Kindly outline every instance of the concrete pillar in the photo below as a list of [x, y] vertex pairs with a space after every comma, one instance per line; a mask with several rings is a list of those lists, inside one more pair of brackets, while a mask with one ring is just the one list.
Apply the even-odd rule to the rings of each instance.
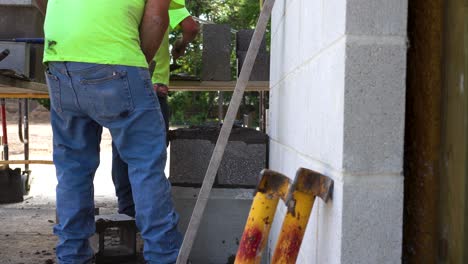
[[[269, 128], [270, 142], [270, 167], [292, 177], [300, 166], [319, 171], [333, 178], [335, 182], [333, 200], [327, 204], [319, 201], [315, 205], [297, 263], [401, 263], [403, 198], [403, 178], [402, 174], [405, 94], [407, 0], [316, 0], [277, 0], [273, 13], [272, 26]], [[274, 247], [285, 208], [280, 207], [272, 229], [269, 246], [270, 250]]]

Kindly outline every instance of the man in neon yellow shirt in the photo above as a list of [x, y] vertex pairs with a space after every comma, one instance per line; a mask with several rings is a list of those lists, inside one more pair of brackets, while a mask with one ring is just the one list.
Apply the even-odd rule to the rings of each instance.
[[[114, 183], [118, 200], [118, 209], [119, 213], [128, 215], [133, 217], [135, 214], [135, 205], [133, 199], [132, 187], [129, 178], [127, 165], [120, 157], [120, 156], [113, 143], [112, 179]], [[169, 81], [169, 68], [170, 64], [169, 45], [168, 33], [167, 31], [155, 58], [156, 64], [152, 80], [154, 84], [154, 89], [157, 93], [166, 126], [166, 133], [168, 128], [167, 89]], [[172, 53], [174, 60], [183, 55], [186, 47], [196, 36], [199, 29], [198, 25], [190, 15], [187, 9], [184, 7], [182, 8], [170, 8], [169, 13], [170, 27], [173, 29], [179, 25], [182, 27], [182, 38], [176, 41], [173, 48]]]
[[185, 3], [181, 3], [184, 7], [169, 9], [170, 28], [168, 30], [154, 59], [155, 63], [155, 67], [152, 78], [155, 90], [157, 92], [166, 127], [167, 132], [169, 128], [169, 111], [167, 103], [167, 98], [170, 73], [170, 65], [169, 42], [168, 34], [170, 29], [174, 29], [180, 26], [182, 30], [182, 37], [174, 43], [172, 51], [172, 57], [175, 62], [180, 57], [184, 55], [187, 45], [195, 39], [199, 31], [199, 27], [198, 23], [194, 21], [186, 7], [185, 9]]
[[129, 179], [134, 192], [137, 225], [144, 240], [144, 257], [148, 263], [175, 263], [181, 242], [181, 236], [177, 229], [178, 216], [171, 200], [170, 184], [164, 174], [166, 155], [166, 134], [160, 107], [151, 83], [148, 62], [153, 59], [168, 26], [168, 10], [171, 0], [101, 0], [97, 3], [93, 0], [36, 0], [46, 15], [44, 28], [45, 34], [44, 62], [48, 67], [46, 75], [51, 103], [51, 123], [53, 131], [53, 156], [58, 182], [56, 190], [58, 223], [53, 229], [59, 240], [56, 250], [57, 259], [60, 264], [80, 264], [91, 263], [94, 254], [87, 239], [95, 233], [93, 177], [99, 164], [99, 146], [103, 127], [107, 127], [111, 133], [115, 149], [128, 166]]

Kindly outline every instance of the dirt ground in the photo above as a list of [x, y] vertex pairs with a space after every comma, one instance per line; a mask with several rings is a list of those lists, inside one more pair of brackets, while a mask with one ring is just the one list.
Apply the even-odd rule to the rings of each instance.
[[[31, 191], [24, 202], [12, 204], [0, 204], [0, 264], [47, 264], [56, 263], [55, 256], [55, 245], [58, 239], [52, 234], [52, 229], [55, 223], [55, 190], [56, 182], [54, 165], [31, 165], [32, 177]], [[100, 208], [100, 214], [109, 214], [116, 213], [116, 200], [110, 174], [111, 152], [111, 138], [109, 132], [105, 130], [102, 137], [101, 150], [101, 164], [95, 176], [95, 196], [96, 206]], [[52, 134], [48, 111], [36, 103], [31, 101], [30, 128], [30, 160], [52, 160]], [[17, 109], [17, 101], [9, 100], [7, 105], [8, 115], [8, 135], [10, 160], [23, 160], [24, 147], [18, 138]], [[142, 263], [140, 260], [133, 263]], [[141, 244], [137, 247], [140, 251]]]

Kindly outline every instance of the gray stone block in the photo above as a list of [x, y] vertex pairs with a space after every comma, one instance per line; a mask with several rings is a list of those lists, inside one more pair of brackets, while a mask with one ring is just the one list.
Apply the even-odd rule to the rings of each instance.
[[19, 74], [29, 77], [30, 73], [30, 45], [26, 43], [4, 42], [0, 42], [0, 52], [6, 49], [10, 50], [10, 54], [4, 59], [0, 63], [0, 70], [11, 70]]
[[401, 263], [402, 246], [403, 206], [403, 196], [404, 180], [402, 176], [367, 175], [366, 177], [357, 176], [352, 179], [345, 179], [344, 186], [342, 190], [343, 194], [343, 207], [341, 230], [342, 230], [341, 263], [345, 264], [360, 263], [377, 263], [386, 264]]
[[346, 29], [346, 33], [354, 35], [391, 35], [406, 36], [407, 32], [408, 2], [407, 0], [394, 0], [390, 1], [386, 0], [375, 0], [371, 1], [367, 0], [347, 0]]
[[[239, 30], [236, 35], [236, 52], [247, 52], [249, 47], [252, 36], [253, 36], [254, 30], [250, 29], [245, 29], [247, 30]], [[259, 53], [266, 53], [266, 40], [265, 36], [264, 36], [261, 44], [259, 49]]]
[[[234, 128], [230, 136], [218, 173], [215, 186], [245, 186], [254, 187], [257, 183], [257, 177], [261, 170], [267, 167], [267, 148], [268, 136], [260, 132], [253, 129], [241, 128]], [[219, 132], [219, 128], [192, 128], [190, 129], [179, 129], [170, 131], [171, 146], [170, 151], [170, 174], [169, 179], [173, 185], [180, 185], [201, 186], [212, 155]]]
[[266, 144], [247, 144], [241, 141], [232, 141], [234, 142], [229, 142], [225, 151], [224, 156], [218, 171], [218, 184], [225, 186], [235, 185], [251, 186], [255, 186], [258, 184], [260, 171], [266, 168], [266, 159], [267, 155], [266, 150]]
[[202, 139], [173, 139], [170, 144], [170, 166], [169, 179], [172, 184], [179, 185], [200, 185], [203, 181], [212, 153], [214, 149], [214, 145], [211, 141]]
[[[96, 263], [114, 263], [136, 259], [136, 236], [137, 230], [134, 218], [128, 216], [123, 214], [115, 214], [113, 215], [96, 215], [95, 218], [96, 232], [98, 239], [98, 249], [96, 253]], [[90, 240], [92, 247], [95, 247], [94, 243], [96, 239], [93, 236]]]
[[[211, 193], [189, 258], [193, 264], [218, 263], [233, 263], [228, 260], [233, 258], [237, 252], [251, 205], [252, 205], [254, 189], [236, 189], [214, 188]], [[180, 219], [178, 227], [181, 232], [185, 234], [200, 189], [189, 187], [172, 187], [173, 200], [176, 210], [179, 213]], [[266, 257], [263, 257], [261, 263], [264, 264], [268, 263]]]
[[202, 70], [201, 79], [208, 81], [231, 81], [231, 68], [230, 64], [231, 50], [231, 28], [227, 25], [222, 25], [208, 24], [203, 26], [203, 42], [202, 65]]
[[373, 43], [358, 39], [347, 42], [347, 47], [345, 87], [344, 118], [343, 169], [348, 173], [371, 174], [385, 173], [390, 174], [401, 173], [403, 168], [403, 153], [405, 98], [406, 52], [406, 46], [403, 41], [392, 43]]
[[[252, 81], [269, 81], [270, 71], [270, 55], [267, 53], [259, 53], [256, 58], [254, 66], [252, 70], [251, 75], [249, 80]], [[246, 57], [246, 52], [239, 51], [237, 52], [239, 75]]]
[[24, 38], [44, 37], [43, 28], [44, 17], [39, 10], [25, 1], [18, 1], [17, 5], [8, 5], [9, 3], [15, 1], [5, 1], [4, 6], [0, 1], [0, 39]]

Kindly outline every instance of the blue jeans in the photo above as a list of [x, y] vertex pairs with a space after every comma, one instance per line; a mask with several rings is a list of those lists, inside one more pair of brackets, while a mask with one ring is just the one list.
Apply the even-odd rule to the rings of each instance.
[[178, 215], [174, 210], [171, 198], [170, 184], [164, 174], [164, 167], [166, 158], [165, 129], [158, 101], [152, 87], [148, 70], [136, 67], [67, 62], [51, 62], [46, 75], [51, 103], [51, 121], [53, 132], [53, 157], [56, 168], [58, 183], [56, 190], [58, 223], [54, 228], [54, 232], [59, 238], [56, 252], [59, 264], [76, 264], [87, 263], [94, 257], [87, 238], [95, 233], [94, 214], [94, 195], [93, 178], [99, 163], [99, 146], [103, 127], [107, 127], [110, 131], [116, 150], [122, 159], [128, 166], [128, 173], [135, 203], [136, 223], [144, 240], [144, 256], [148, 263], [175, 263], [181, 242], [181, 234], [177, 231]]
[[[114, 143], [112, 141], [112, 179], [115, 187], [116, 193], [118, 200], [118, 212], [121, 214], [125, 214], [132, 217], [135, 217], [135, 210], [131, 186], [129, 179], [128, 170], [128, 165], [124, 162], [120, 156]], [[165, 124], [166, 136], [168, 131], [169, 125], [169, 111], [167, 103], [167, 97], [161, 97], [157, 96], [160, 104], [161, 110]], [[166, 147], [170, 143], [166, 139]]]

